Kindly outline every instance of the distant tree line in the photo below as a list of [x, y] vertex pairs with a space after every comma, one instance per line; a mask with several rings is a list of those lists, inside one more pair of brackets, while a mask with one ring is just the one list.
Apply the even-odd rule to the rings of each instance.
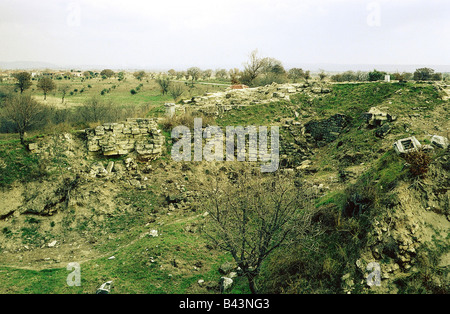
[[335, 82], [354, 82], [373, 81], [377, 81], [384, 80], [385, 75], [389, 74], [392, 80], [405, 81], [413, 80], [416, 81], [439, 81], [443, 80], [443, 73], [435, 73], [434, 69], [428, 68], [417, 68], [414, 73], [406, 72], [399, 73], [399, 72], [392, 73], [388, 73], [383, 71], [379, 71], [375, 69], [369, 72], [359, 71], [356, 72], [352, 71], [346, 71], [342, 73], [335, 74], [330, 76], [330, 79]]

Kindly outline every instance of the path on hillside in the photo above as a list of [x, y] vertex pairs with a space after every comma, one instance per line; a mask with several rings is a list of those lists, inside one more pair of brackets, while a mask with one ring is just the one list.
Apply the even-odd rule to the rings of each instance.
[[[52, 269], [66, 268], [71, 261], [63, 261], [52, 263], [50, 266], [48, 263], [49, 260], [43, 259], [34, 260], [35, 265], [24, 266], [5, 264], [1, 265], [1, 267], [8, 268], [12, 270], [20, 269], [24, 270], [39, 271], [43, 270]], [[87, 258], [83, 259], [77, 259], [76, 263], [80, 264], [80, 265], [93, 260], [103, 258], [108, 258], [112, 256], [116, 252], [120, 250], [128, 247], [132, 245], [141, 239], [148, 235], [150, 230], [148, 230], [138, 235], [135, 239], [124, 245], [120, 246], [116, 248], [112, 251]], [[160, 225], [162, 227], [172, 225], [178, 223], [185, 223], [199, 218], [202, 214], [192, 216], [179, 218]], [[36, 253], [37, 250], [42, 250], [42, 248], [40, 248], [27, 252], [32, 253]]]

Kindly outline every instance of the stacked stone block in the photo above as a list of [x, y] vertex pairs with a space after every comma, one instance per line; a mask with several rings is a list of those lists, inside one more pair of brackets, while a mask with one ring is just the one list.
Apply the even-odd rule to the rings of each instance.
[[133, 151], [142, 157], [148, 158], [157, 156], [162, 153], [164, 138], [157, 126], [155, 119], [128, 119], [124, 122], [114, 123], [105, 123], [93, 129], [86, 129], [87, 143], [87, 148], [89, 152], [101, 153], [106, 156], [125, 155]]

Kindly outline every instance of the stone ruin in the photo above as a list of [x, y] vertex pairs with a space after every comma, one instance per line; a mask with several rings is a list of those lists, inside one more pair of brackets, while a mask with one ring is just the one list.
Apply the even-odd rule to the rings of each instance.
[[99, 153], [105, 156], [116, 156], [125, 155], [133, 151], [137, 153], [139, 157], [147, 159], [153, 159], [158, 157], [162, 152], [164, 145], [164, 138], [157, 126], [156, 120], [152, 119], [144, 119], [139, 118], [135, 119], [128, 119], [124, 122], [114, 123], [105, 123], [93, 129], [85, 129], [87, 140], [87, 148], [89, 152], [95, 153]]
[[375, 134], [378, 138], [383, 138], [391, 131], [392, 127], [391, 122], [397, 120], [397, 117], [383, 111], [377, 107], [372, 107], [369, 111], [361, 115], [366, 119], [367, 127], [371, 129], [376, 127]]
[[283, 84], [271, 83], [273, 84], [263, 86], [248, 88], [230, 88], [223, 92], [207, 93], [202, 96], [197, 96], [183, 100], [182, 105], [186, 107], [200, 111], [206, 114], [217, 115], [237, 107], [247, 106], [257, 104], [263, 104], [280, 101], [289, 101], [292, 94], [305, 93], [311, 97], [332, 92], [330, 88], [321, 85], [310, 83], [291, 83]]
[[165, 110], [165, 116], [169, 117], [173, 117], [174, 116], [176, 112], [176, 108], [179, 107], [174, 103], [166, 103], [164, 104]]
[[[400, 155], [417, 150], [421, 149], [427, 152], [433, 151], [433, 146], [429, 145], [422, 145], [413, 135], [412, 137], [404, 138], [397, 141], [393, 144], [395, 152]], [[446, 137], [435, 135], [431, 136], [431, 144], [439, 148], [446, 149], [449, 147], [449, 141]]]
[[406, 138], [397, 141], [393, 144], [394, 148], [394, 149], [398, 155], [404, 154], [410, 152], [417, 150], [423, 146], [421, 144], [414, 136]]
[[364, 118], [365, 117], [368, 124], [369, 125], [373, 127], [381, 126], [382, 125], [386, 122], [391, 122], [396, 120], [396, 116], [391, 115], [388, 113], [382, 111], [378, 108], [376, 107], [372, 107], [368, 112], [363, 114]]

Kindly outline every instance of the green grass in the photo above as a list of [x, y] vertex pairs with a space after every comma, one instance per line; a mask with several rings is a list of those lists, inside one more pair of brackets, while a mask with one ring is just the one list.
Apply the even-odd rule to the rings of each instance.
[[24, 146], [20, 144], [20, 140], [9, 140], [7, 141], [0, 141], [0, 187], [7, 187], [16, 181], [20, 181], [25, 182], [34, 180], [40, 178], [46, 174], [41, 165], [41, 161], [38, 156], [29, 152]]
[[266, 104], [257, 104], [246, 106], [238, 107], [226, 113], [221, 117], [220, 116], [217, 120], [219, 126], [238, 126], [261, 125], [273, 124], [275, 122], [280, 121], [281, 118], [293, 117], [294, 115], [293, 109], [289, 103], [280, 101], [281, 102], [274, 102]]
[[373, 184], [377, 189], [381, 190], [388, 191], [394, 188], [399, 181], [407, 177], [408, 171], [404, 166], [405, 161], [401, 158], [391, 149], [378, 159], [374, 167], [362, 175], [360, 179], [360, 183], [367, 182], [367, 184]]
[[[206, 240], [201, 235], [184, 231], [184, 221], [164, 226], [155, 227], [159, 233], [158, 237], [147, 236], [139, 238], [133, 243], [110, 252], [115, 258], [110, 260], [108, 256], [89, 261], [81, 264], [81, 287], [67, 286], [66, 279], [70, 272], [64, 268], [35, 271], [0, 267], [0, 279], [2, 283], [0, 291], [10, 293], [94, 293], [103, 282], [113, 280], [114, 288], [112, 293], [122, 294], [161, 293], [195, 293], [198, 279], [218, 281], [220, 275], [218, 271], [220, 264], [230, 259], [229, 255], [206, 249]], [[200, 261], [203, 266], [194, 270], [194, 264]], [[170, 262], [175, 259], [178, 265], [174, 267]], [[241, 291], [245, 289], [238, 286]], [[152, 257], [155, 262], [150, 262]]]
[[[390, 193], [400, 181], [407, 178], [407, 171], [404, 167], [404, 161], [391, 150], [384, 152], [380, 151], [382, 141], [374, 136], [373, 130], [357, 129], [364, 122], [359, 115], [373, 106], [389, 104], [393, 113], [410, 110], [414, 107], [424, 107], [431, 109], [440, 102], [437, 91], [432, 85], [408, 83], [404, 85], [377, 83], [363, 84], [335, 84], [331, 93], [311, 100], [301, 93], [291, 98], [291, 102], [280, 102], [242, 107], [229, 111], [217, 119], [219, 126], [236, 125], [265, 125], [279, 122], [284, 118], [293, 118], [295, 108], [304, 106], [318, 112], [320, 117], [326, 118], [336, 113], [344, 113], [353, 118], [348, 132], [341, 134], [340, 138], [323, 149], [323, 153], [316, 155], [321, 169], [337, 170], [334, 160], [344, 150], [364, 153], [365, 158], [373, 161], [370, 168], [349, 188], [330, 192], [317, 200], [316, 207], [323, 210], [331, 225], [319, 238], [316, 250], [308, 250], [300, 242], [297, 247], [278, 251], [264, 263], [261, 280], [269, 292], [296, 292], [328, 293], [341, 292], [341, 276], [345, 273], [351, 273], [353, 277], [358, 278], [354, 263], [368, 243], [367, 234], [371, 219], [383, 214], [382, 208], [389, 201]], [[208, 249], [206, 239], [199, 233], [188, 232], [184, 229], [187, 223], [201, 222], [203, 217], [186, 222], [192, 213], [185, 213], [166, 224], [147, 223], [158, 208], [159, 197], [150, 190], [139, 191], [129, 190], [119, 194], [118, 198], [132, 209], [117, 208], [100, 222], [91, 218], [95, 216], [95, 206], [92, 210], [92, 217], [75, 217], [75, 209], [68, 208], [63, 224], [67, 231], [101, 238], [103, 230], [109, 236], [109, 240], [95, 243], [95, 250], [104, 256], [81, 263], [81, 287], [69, 287], [65, 281], [70, 271], [62, 268], [38, 271], [0, 267], [0, 293], [93, 293], [104, 281], [113, 280], [114, 286], [113, 293], [193, 293], [199, 292], [197, 283], [199, 279], [218, 281], [221, 275], [217, 271], [222, 262], [231, 260], [230, 254]], [[128, 92], [140, 83], [133, 81], [118, 83], [113, 80], [89, 80], [84, 82], [71, 81], [72, 87], [79, 89], [85, 87], [85, 92], [66, 97], [70, 103], [82, 102], [106, 88], [112, 89], [102, 97], [124, 105], [135, 105], [151, 103], [148, 116], [162, 115], [164, 111], [163, 103], [172, 99], [166, 95], [162, 96], [159, 91], [143, 80], [143, 86], [135, 96]], [[7, 186], [16, 181], [28, 181], [38, 179], [42, 173], [38, 157], [30, 153], [16, 140], [0, 140], [0, 186]], [[341, 217], [350, 193], [364, 194], [369, 187], [372, 194], [364, 195], [375, 198], [369, 210], [358, 217]], [[48, 238], [48, 233], [41, 232], [39, 219], [28, 219], [17, 235], [25, 244], [38, 245]], [[246, 278], [237, 278], [231, 293], [249, 293]], [[152, 229], [158, 229], [159, 237], [140, 236]], [[415, 291], [426, 292], [424, 288], [404, 288], [402, 292]], [[14, 236], [8, 228], [2, 228], [3, 235], [10, 237]], [[417, 282], [423, 284], [423, 274], [419, 272]], [[203, 266], [195, 270], [193, 265], [200, 261]], [[170, 140], [170, 132], [164, 131], [165, 138]], [[357, 281], [355, 292], [363, 286]], [[92, 84], [92, 88], [86, 88], [87, 84]], [[114, 254], [115, 259], [107, 259]], [[174, 259], [178, 265], [173, 266]]]
[[317, 97], [311, 100], [304, 95], [298, 95], [291, 98], [291, 101], [295, 104], [307, 105], [313, 108], [320, 114], [327, 117], [337, 113], [343, 113], [357, 120], [362, 113], [367, 111], [373, 106], [384, 105], [388, 105], [392, 113], [396, 113], [416, 107], [423, 107], [426, 109], [433, 109], [435, 105], [442, 103], [439, 92], [435, 86], [427, 84], [405, 83], [407, 84], [391, 83], [382, 83], [376, 82], [374, 83], [346, 84], [336, 84], [332, 86], [332, 92], [323, 96]]
[[344, 204], [345, 198], [346, 197], [344, 192], [340, 191], [333, 191], [319, 198], [316, 202], [316, 208], [330, 204], [334, 204], [338, 206], [338, 208], [342, 208]]

